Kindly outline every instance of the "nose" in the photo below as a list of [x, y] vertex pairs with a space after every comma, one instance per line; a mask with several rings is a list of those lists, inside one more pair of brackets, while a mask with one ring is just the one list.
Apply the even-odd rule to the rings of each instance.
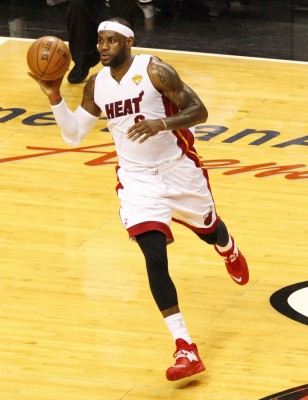
[[108, 42], [106, 41], [100, 41], [98, 44], [98, 48], [100, 51], [104, 50], [108, 50], [109, 46]]

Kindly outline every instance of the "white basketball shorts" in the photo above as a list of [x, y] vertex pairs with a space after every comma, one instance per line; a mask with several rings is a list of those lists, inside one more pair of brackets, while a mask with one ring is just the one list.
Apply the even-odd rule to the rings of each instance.
[[219, 221], [210, 189], [206, 171], [199, 167], [184, 154], [180, 159], [168, 163], [160, 167], [129, 172], [118, 166], [117, 173], [119, 181], [117, 187], [118, 196], [120, 200], [120, 216], [123, 224], [127, 230], [131, 239], [137, 235], [152, 230], [162, 231], [167, 237], [168, 242], [173, 242], [173, 237], [170, 226], [172, 220], [186, 226], [195, 232], [203, 234], [212, 232]]

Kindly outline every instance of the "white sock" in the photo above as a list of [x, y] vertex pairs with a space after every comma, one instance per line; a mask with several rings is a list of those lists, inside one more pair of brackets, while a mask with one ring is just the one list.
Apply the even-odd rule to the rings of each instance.
[[[216, 248], [220, 251], [218, 252], [223, 253], [227, 252], [232, 249], [233, 244], [232, 241], [231, 236], [229, 236], [229, 240], [226, 246], [223, 247], [216, 245]], [[234, 241], [234, 253], [238, 254], [238, 250]]]
[[177, 313], [167, 317], [164, 319], [167, 326], [175, 341], [180, 338], [184, 340], [191, 345], [192, 341], [187, 330], [183, 317], [181, 313]]

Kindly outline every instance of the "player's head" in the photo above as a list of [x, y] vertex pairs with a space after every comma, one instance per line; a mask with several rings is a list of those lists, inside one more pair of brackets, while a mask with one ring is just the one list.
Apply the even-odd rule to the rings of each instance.
[[125, 19], [117, 17], [101, 22], [98, 28], [98, 48], [101, 56], [101, 60], [103, 65], [113, 67], [120, 66], [127, 57], [130, 56], [131, 48], [133, 44], [134, 37], [134, 33], [131, 26]]

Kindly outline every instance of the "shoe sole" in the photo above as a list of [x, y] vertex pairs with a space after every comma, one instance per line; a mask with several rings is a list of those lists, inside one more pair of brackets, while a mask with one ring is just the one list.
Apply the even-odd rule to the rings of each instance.
[[205, 367], [203, 364], [200, 364], [193, 369], [187, 372], [186, 373], [184, 376], [180, 374], [180, 370], [178, 375], [176, 372], [172, 377], [170, 377], [166, 376], [169, 381], [176, 381], [182, 379], [187, 378], [191, 376], [202, 372], [205, 371], [206, 368]]

